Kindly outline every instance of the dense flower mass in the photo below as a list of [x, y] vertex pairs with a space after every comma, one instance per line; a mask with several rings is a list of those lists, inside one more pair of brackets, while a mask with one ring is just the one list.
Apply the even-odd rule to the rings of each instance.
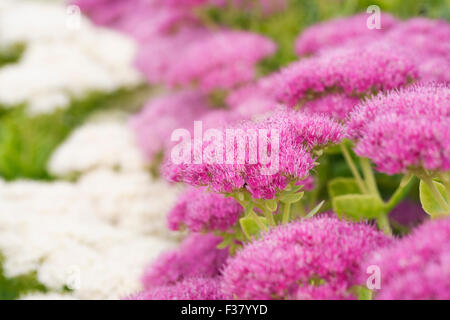
[[380, 29], [374, 28], [367, 28], [368, 18], [367, 14], [360, 14], [345, 18], [340, 18], [314, 25], [303, 31], [296, 41], [296, 52], [300, 55], [313, 54], [323, 50], [335, 47], [343, 46], [347, 44], [356, 42], [360, 44], [365, 43], [379, 39], [385, 32], [398, 24], [397, 19], [387, 13], [382, 13], [380, 17]]
[[398, 91], [393, 91], [386, 94], [382, 93], [364, 102], [351, 114], [348, 124], [348, 132], [350, 136], [358, 140], [355, 151], [359, 155], [370, 158], [377, 166], [380, 171], [391, 174], [404, 172], [410, 168], [422, 167], [429, 170], [440, 170], [445, 171], [450, 169], [450, 89], [447, 85], [433, 84], [412, 86]]
[[[147, 158], [152, 159], [159, 152], [170, 146], [170, 138], [173, 130], [180, 128], [193, 129], [193, 122], [199, 119], [208, 112], [209, 107], [206, 97], [197, 91], [186, 90], [178, 92], [165, 94], [150, 100], [146, 106], [130, 120], [130, 124], [136, 134], [138, 143]], [[183, 117], [179, 117], [180, 110], [183, 110]]]
[[389, 244], [391, 240], [367, 224], [356, 224], [340, 220], [336, 218], [324, 216], [278, 227], [270, 231], [261, 238], [246, 246], [231, 259], [223, 271], [223, 289], [225, 294], [234, 296], [240, 299], [271, 299], [320, 297], [337, 299], [346, 297], [346, 292], [354, 283], [354, 277], [363, 258], [376, 248]]
[[401, 227], [413, 227], [421, 223], [426, 219], [427, 215], [420, 205], [408, 200], [401, 202], [390, 214], [389, 217], [392, 221], [396, 223]]
[[220, 270], [228, 257], [228, 250], [218, 249], [216, 248], [222, 239], [211, 234], [203, 235], [194, 233], [184, 240], [178, 249], [162, 254], [156, 262], [150, 265], [142, 277], [142, 281], [145, 288], [149, 289], [160, 286], [175, 284], [187, 278], [203, 276], [204, 277], [213, 277], [219, 275]]
[[408, 53], [418, 66], [420, 78], [424, 81], [433, 81], [450, 82], [450, 77], [448, 71], [450, 64], [450, 26], [445, 20], [434, 20], [423, 18], [414, 18], [398, 25], [386, 34], [386, 39], [403, 46], [408, 49]]
[[[220, 152], [208, 158], [209, 154], [204, 154], [203, 163], [199, 164], [175, 164], [169, 159], [164, 169], [165, 174], [170, 180], [184, 182], [196, 186], [210, 186], [215, 192], [233, 192], [245, 188], [256, 198], [272, 199], [277, 192], [284, 189], [292, 180], [300, 180], [306, 177], [314, 165], [312, 150], [321, 148], [334, 143], [338, 143], [343, 137], [342, 127], [336, 122], [324, 116], [303, 114], [283, 109], [280, 109], [257, 121], [248, 121], [233, 129], [240, 129], [244, 136], [249, 135], [250, 139], [243, 142], [248, 144], [249, 148], [253, 148], [258, 154], [246, 153], [243, 162], [239, 163], [239, 150], [238, 139], [234, 140], [232, 145], [234, 160], [233, 164], [228, 164], [226, 157], [229, 150], [227, 145], [216, 144]], [[264, 139], [269, 140], [268, 133], [275, 136], [272, 130], [277, 130], [279, 135], [279, 141], [272, 145], [265, 145], [266, 150], [269, 146], [274, 152], [270, 156], [277, 155], [279, 159], [273, 159], [271, 163], [263, 162], [264, 152], [259, 151], [259, 145], [264, 145], [257, 139], [251, 139], [252, 133], [258, 132], [258, 130], [264, 130]], [[268, 174], [261, 174], [263, 168], [269, 170], [275, 168], [276, 172]], [[217, 160], [216, 155], [220, 155], [219, 161], [214, 162], [209, 160]], [[255, 163], [250, 163], [250, 157], [254, 157]], [[226, 129], [219, 133], [226, 136]], [[211, 147], [208, 143], [205, 148]], [[224, 137], [221, 141], [227, 141]]]
[[243, 212], [242, 206], [233, 198], [227, 198], [223, 195], [209, 192], [204, 188], [189, 188], [179, 198], [176, 205], [168, 214], [168, 220], [169, 228], [173, 230], [178, 230], [186, 226], [191, 232], [197, 232], [214, 230], [227, 231], [232, 227]]
[[381, 273], [381, 289], [376, 291], [376, 299], [399, 299], [412, 300], [421, 299], [450, 299], [450, 278], [449, 274], [450, 252], [450, 219], [441, 219], [430, 221], [419, 227], [410, 235], [396, 242], [393, 246], [377, 251], [362, 265], [361, 272], [364, 281], [366, 277], [366, 268], [370, 265], [378, 266]]
[[155, 287], [145, 291], [135, 294], [128, 298], [132, 300], [222, 300], [226, 297], [220, 292], [220, 281], [216, 278], [187, 278], [184, 280], [172, 285], [167, 285]]
[[413, 62], [401, 48], [388, 43], [378, 42], [362, 47], [354, 46], [327, 51], [319, 56], [301, 60], [287, 67], [280, 72], [279, 80], [275, 88], [278, 99], [293, 107], [301, 101], [308, 100], [312, 96], [329, 91], [341, 91], [348, 95], [358, 95], [371, 93], [374, 91], [385, 90], [399, 87], [417, 78], [417, 69]]

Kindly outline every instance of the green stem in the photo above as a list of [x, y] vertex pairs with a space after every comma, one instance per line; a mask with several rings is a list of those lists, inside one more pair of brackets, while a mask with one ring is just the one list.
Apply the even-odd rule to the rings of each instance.
[[389, 218], [388, 218], [387, 214], [382, 214], [377, 220], [377, 222], [379, 229], [383, 231], [386, 235], [391, 236], [392, 234], [392, 230], [390, 226]]
[[424, 182], [426, 183], [434, 197], [441, 207], [446, 213], [450, 213], [450, 207], [442, 195], [436, 187], [431, 177], [427, 175], [425, 177], [425, 175], [421, 177]]
[[365, 185], [362, 179], [356, 166], [351, 157], [349, 152], [342, 142], [340, 145], [340, 147], [343, 155], [355, 179], [362, 193], [367, 193], [367, 190]]
[[282, 224], [286, 224], [289, 220], [290, 216], [290, 213], [291, 203], [284, 203], [283, 213], [282, 220]]
[[395, 191], [389, 200], [386, 204], [386, 210], [388, 213], [396, 207], [398, 203], [402, 201], [406, 195], [410, 192], [412, 186], [413, 186], [415, 178], [411, 176], [408, 182], [404, 185], [401, 183]]
[[261, 230], [263, 230], [267, 231], [267, 226], [259, 220], [261, 219], [259, 217], [252, 209], [251, 212], [250, 211], [249, 216], [251, 216], [256, 222], [258, 226]]
[[373, 171], [370, 162], [367, 158], [361, 158], [360, 161], [361, 165], [364, 175], [366, 184], [368, 188], [369, 193], [375, 195], [380, 199], [382, 198], [381, 197], [378, 189]]
[[275, 222], [274, 218], [273, 213], [266, 209], [263, 210], [263, 211], [266, 218], [269, 224], [269, 225], [274, 226], [275, 226]]

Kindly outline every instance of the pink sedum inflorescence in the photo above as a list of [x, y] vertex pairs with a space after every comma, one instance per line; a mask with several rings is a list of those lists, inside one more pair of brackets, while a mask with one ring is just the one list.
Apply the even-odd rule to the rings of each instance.
[[316, 298], [321, 297], [331, 299], [349, 298], [347, 292], [354, 283], [354, 277], [359, 268], [362, 259], [373, 250], [391, 243], [390, 239], [370, 225], [362, 223], [351, 223], [328, 215], [307, 220], [300, 221], [277, 227], [246, 246], [233, 257], [229, 261], [223, 272], [223, 290], [226, 295], [233, 296], [239, 299], [275, 299]]
[[447, 85], [430, 83], [412, 86], [398, 91], [393, 91], [386, 94], [380, 94], [364, 102], [351, 113], [347, 131], [349, 136], [357, 141], [355, 151], [358, 155], [369, 158], [376, 164], [379, 171], [390, 174], [403, 173], [412, 168], [424, 168], [430, 170], [437, 170], [446, 171], [450, 169], [450, 89]]
[[[148, 159], [153, 159], [158, 153], [171, 146], [171, 135], [173, 131], [178, 128], [185, 128], [192, 131], [195, 120], [199, 120], [208, 113], [209, 106], [206, 97], [202, 94], [196, 91], [190, 90], [179, 91], [179, 92], [170, 93], [151, 99], [142, 110], [131, 118], [130, 124], [136, 135], [137, 141], [142, 151]], [[180, 117], [180, 112], [183, 112], [183, 117]]]
[[292, 107], [305, 100], [310, 100], [316, 95], [338, 91], [350, 95], [358, 96], [371, 93], [375, 91], [391, 89], [400, 87], [417, 78], [417, 70], [414, 63], [402, 49], [387, 42], [377, 42], [370, 45], [362, 47], [357, 46], [326, 51], [322, 55], [305, 59], [294, 63], [279, 72], [279, 80], [274, 89], [279, 100]]
[[224, 300], [225, 296], [220, 292], [220, 283], [218, 278], [210, 278], [194, 277], [192, 278], [187, 278], [175, 284], [159, 286], [155, 287], [128, 297], [129, 300]]
[[191, 232], [210, 231], [216, 230], [223, 231], [227, 231], [233, 226], [244, 211], [241, 205], [234, 199], [220, 194], [208, 192], [206, 188], [194, 188], [190, 187], [179, 198], [175, 206], [168, 214], [168, 220], [169, 228], [173, 230], [178, 230], [183, 227], [187, 227]]
[[379, 39], [386, 31], [397, 25], [398, 21], [392, 16], [383, 12], [380, 17], [380, 23], [381, 29], [370, 29], [366, 26], [370, 16], [369, 14], [362, 13], [350, 17], [340, 18], [313, 25], [305, 30], [297, 39], [295, 44], [296, 52], [300, 55], [314, 54], [320, 51], [331, 48], [343, 46], [349, 43], [353, 43], [357, 42], [363, 44]]
[[409, 200], [404, 200], [395, 208], [389, 213], [389, 219], [393, 222], [402, 227], [413, 227], [423, 222], [427, 218], [427, 214], [423, 209], [420, 204], [414, 203]]
[[[343, 138], [343, 130], [340, 124], [324, 116], [303, 114], [291, 110], [279, 109], [269, 114], [264, 118], [257, 121], [247, 121], [233, 128], [242, 130], [239, 136], [244, 137], [247, 133], [251, 137], [244, 143], [249, 142], [252, 149], [259, 150], [259, 139], [252, 139], [251, 133], [263, 132], [268, 141], [266, 148], [278, 148], [278, 158], [274, 159], [269, 163], [263, 161], [263, 155], [257, 151], [256, 154], [246, 153], [245, 161], [240, 163], [238, 158], [239, 150], [238, 140], [236, 139], [231, 147], [234, 157], [231, 162], [227, 162], [226, 156], [229, 150], [225, 143], [217, 147], [223, 151], [221, 162], [208, 161], [208, 157], [204, 158], [202, 163], [176, 164], [169, 159], [164, 166], [163, 172], [169, 180], [177, 182], [184, 182], [194, 186], [209, 186], [215, 192], [227, 193], [245, 189], [251, 193], [254, 198], [273, 199], [278, 191], [282, 190], [293, 180], [301, 180], [307, 177], [314, 166], [314, 160], [313, 149], [319, 149], [331, 144], [337, 143]], [[279, 139], [273, 146], [268, 134], [278, 134]], [[223, 137], [221, 141], [226, 141], [227, 128], [219, 132]], [[267, 172], [262, 175], [262, 169], [272, 168], [276, 168], [276, 172]], [[254, 162], [250, 162], [250, 156], [254, 156]], [[205, 149], [212, 145], [207, 143]]]
[[354, 97], [350, 97], [343, 94], [332, 93], [307, 102], [300, 107], [302, 111], [314, 113], [318, 114], [322, 114], [330, 116], [338, 120], [345, 120], [349, 114], [360, 101], [360, 99]]
[[376, 291], [375, 298], [383, 300], [400, 299], [410, 300], [435, 299], [450, 299], [450, 219], [438, 219], [426, 223], [414, 230], [412, 234], [395, 242], [393, 246], [382, 249], [371, 255], [361, 266], [361, 282], [365, 283], [368, 276], [366, 272], [367, 266], [378, 266], [381, 273], [381, 289]]
[[186, 278], [199, 276], [206, 277], [213, 277], [219, 275], [220, 270], [228, 257], [228, 250], [217, 249], [217, 245], [223, 240], [221, 238], [209, 233], [205, 235], [194, 233], [186, 238], [177, 249], [163, 254], [153, 263], [147, 269], [142, 278], [143, 287], [147, 289], [159, 286], [174, 284]]

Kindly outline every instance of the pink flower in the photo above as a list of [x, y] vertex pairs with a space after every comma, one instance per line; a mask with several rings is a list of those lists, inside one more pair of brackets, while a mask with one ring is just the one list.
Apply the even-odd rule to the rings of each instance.
[[168, 214], [168, 221], [170, 229], [177, 230], [185, 225], [191, 232], [210, 231], [214, 230], [227, 231], [233, 226], [244, 211], [241, 205], [234, 198], [228, 198], [223, 195], [209, 192], [204, 188], [188, 188], [179, 198], [175, 206]]
[[[343, 137], [342, 127], [336, 122], [328, 118], [317, 115], [309, 115], [281, 109], [268, 114], [265, 118], [255, 121], [247, 121], [232, 129], [241, 129], [240, 137], [250, 136], [247, 142], [254, 152], [245, 153], [245, 161], [239, 162], [239, 150], [238, 139], [233, 140], [233, 145], [204, 143], [202, 151], [205, 151], [213, 145], [219, 149], [214, 155], [204, 154], [201, 164], [175, 164], [168, 160], [164, 167], [164, 174], [169, 180], [177, 182], [184, 182], [194, 186], [210, 186], [213, 191], [225, 193], [237, 191], [244, 188], [256, 198], [272, 199], [278, 191], [284, 189], [291, 180], [301, 180], [307, 177], [314, 164], [311, 151], [317, 148], [323, 148], [329, 144], [338, 143]], [[257, 136], [261, 130], [266, 130], [263, 138], [268, 138], [267, 132], [274, 135], [279, 134], [278, 145], [272, 146], [271, 138], [267, 139], [269, 149], [273, 147], [279, 149], [278, 156], [270, 159], [268, 164], [263, 158], [264, 152], [258, 152], [260, 143]], [[218, 133], [222, 135], [222, 142], [227, 140], [227, 128]], [[234, 158], [227, 162], [226, 156], [232, 149]], [[273, 169], [277, 172], [262, 173], [262, 169]], [[255, 162], [250, 162], [251, 156]], [[216, 156], [221, 157], [218, 162]]]
[[386, 39], [405, 47], [408, 53], [418, 66], [419, 73], [421, 81], [433, 81], [450, 82], [450, 76], [448, 70], [450, 66], [450, 24], [444, 20], [434, 20], [418, 17], [399, 24], [394, 28], [389, 31], [386, 35]]
[[307, 102], [300, 107], [302, 111], [331, 116], [333, 118], [339, 120], [345, 120], [348, 115], [360, 101], [360, 99], [354, 97], [350, 97], [343, 94], [332, 93]]
[[[223, 281], [222, 286], [224, 294], [242, 299], [271, 299], [324, 297], [335, 299], [347, 297], [346, 291], [353, 285], [355, 275], [363, 258], [376, 248], [389, 244], [390, 239], [370, 225], [362, 223], [357, 224], [331, 217], [323, 216], [311, 219], [295, 222], [277, 227], [264, 234], [261, 239], [256, 240], [246, 246], [233, 257], [229, 261], [223, 272]], [[321, 288], [321, 284], [328, 287]], [[313, 288], [314, 284], [319, 288]]]
[[295, 293], [288, 299], [299, 300], [352, 300], [356, 298], [349, 291], [347, 285], [341, 284], [335, 284], [331, 285], [327, 284], [323, 284], [318, 286], [314, 285], [306, 285], [299, 287]]
[[[174, 130], [180, 128], [184, 128], [192, 131], [195, 120], [199, 120], [207, 113], [209, 108], [206, 97], [196, 91], [191, 91], [187, 90], [174, 93], [170, 93], [151, 99], [142, 110], [131, 118], [130, 125], [135, 132], [138, 143], [147, 158], [152, 159], [160, 152], [171, 146], [171, 135]], [[182, 111], [183, 117], [179, 116]]]
[[217, 245], [223, 240], [211, 234], [202, 235], [200, 234], [192, 234], [183, 241], [178, 249], [163, 254], [153, 263], [147, 269], [142, 278], [142, 283], [146, 289], [150, 289], [154, 287], [174, 284], [186, 278], [199, 276], [204, 277], [213, 277], [219, 275], [220, 270], [228, 257], [228, 250], [217, 249]]
[[254, 83], [241, 87], [231, 92], [227, 97], [227, 103], [231, 108], [245, 117], [249, 118], [263, 114], [275, 109], [279, 105], [273, 93], [273, 88], [278, 78], [278, 74], [275, 73], [260, 79]]
[[295, 45], [296, 51], [299, 55], [313, 54], [323, 50], [335, 47], [344, 46], [348, 43], [352, 43], [357, 42], [361, 44], [370, 42], [380, 38], [385, 32], [395, 26], [398, 22], [395, 18], [388, 14], [382, 13], [380, 17], [381, 29], [368, 29], [367, 24], [370, 15], [365, 13], [361, 13], [350, 17], [340, 18], [316, 24], [306, 29], [298, 38]]
[[371, 93], [375, 91], [397, 88], [406, 84], [417, 77], [417, 71], [415, 65], [401, 49], [387, 42], [378, 42], [361, 48], [360, 46], [330, 50], [319, 56], [301, 60], [288, 66], [280, 72], [279, 80], [274, 89], [278, 99], [292, 107], [303, 100], [310, 100], [311, 96], [331, 91], [339, 91], [349, 95], [357, 96]]
[[396, 25], [394, 29], [393, 27], [386, 35], [386, 38], [410, 49], [411, 53], [419, 54], [423, 56], [425, 54], [435, 56], [448, 57], [450, 48], [450, 24], [444, 20], [434, 20], [421, 17], [416, 17]]
[[187, 278], [173, 285], [167, 285], [155, 287], [131, 296], [127, 299], [134, 300], [224, 300], [225, 296], [220, 291], [220, 284], [218, 278]]
[[437, 170], [446, 171], [450, 169], [450, 87], [436, 84], [416, 85], [399, 91], [378, 95], [360, 105], [350, 116], [348, 127], [349, 135], [357, 140], [355, 151], [358, 155], [369, 158], [376, 164], [379, 171], [389, 174], [403, 173], [412, 168], [424, 168], [430, 170]]
[[440, 219], [427, 222], [413, 231], [413, 233], [395, 242], [393, 246], [379, 250], [368, 258], [361, 266], [361, 283], [365, 283], [368, 277], [366, 268], [372, 265], [377, 266], [381, 272], [381, 290], [377, 291], [376, 299], [381, 299], [430, 300], [441, 299], [446, 300], [450, 299], [450, 219]]
[[422, 118], [423, 117], [431, 117], [437, 119], [444, 117], [450, 117], [450, 108], [449, 104], [450, 96], [450, 87], [446, 85], [434, 83], [419, 84], [406, 87], [399, 90], [395, 90], [385, 93], [380, 93], [370, 98], [358, 105], [350, 115], [347, 125], [347, 132], [350, 137], [357, 139], [362, 137], [367, 126], [378, 117], [391, 113], [402, 116]]

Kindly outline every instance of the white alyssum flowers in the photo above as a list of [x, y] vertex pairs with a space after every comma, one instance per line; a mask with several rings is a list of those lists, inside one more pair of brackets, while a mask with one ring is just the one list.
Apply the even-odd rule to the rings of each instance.
[[141, 75], [132, 67], [136, 51], [136, 44], [129, 38], [116, 32], [94, 26], [86, 19], [81, 16], [78, 29], [67, 26], [69, 17], [65, 6], [57, 3], [33, 2], [19, 0], [7, 4], [0, 8], [0, 46], [6, 46], [21, 43], [26, 46], [25, 52], [18, 63], [7, 65], [0, 69], [0, 103], [10, 107], [22, 103], [28, 103], [28, 111], [32, 114], [51, 112], [57, 108], [63, 108], [68, 107], [71, 97], [79, 97], [89, 91], [99, 91], [110, 92], [122, 87], [138, 85], [141, 81]]

